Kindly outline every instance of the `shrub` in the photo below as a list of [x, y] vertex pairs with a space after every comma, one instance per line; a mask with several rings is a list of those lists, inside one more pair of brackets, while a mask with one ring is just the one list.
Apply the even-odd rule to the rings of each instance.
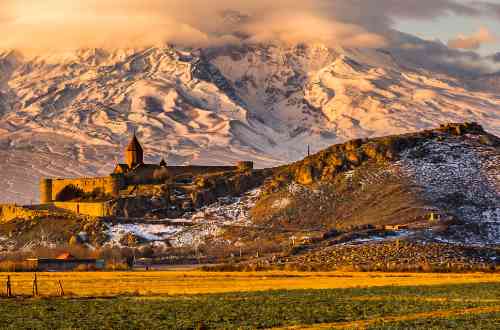
[[74, 270], [74, 271], [79, 272], [94, 271], [98, 270], [95, 265], [87, 265], [81, 264], [83, 265], [78, 265]]
[[105, 269], [107, 270], [116, 271], [122, 271], [129, 270], [129, 266], [126, 263], [122, 262], [107, 262], [106, 265]]
[[56, 196], [56, 200], [59, 201], [69, 201], [84, 197], [85, 194], [84, 194], [83, 190], [71, 184], [61, 190]]
[[22, 272], [35, 271], [36, 269], [34, 264], [28, 261], [3, 261], [1, 262], [0, 263], [0, 271], [3, 272]]

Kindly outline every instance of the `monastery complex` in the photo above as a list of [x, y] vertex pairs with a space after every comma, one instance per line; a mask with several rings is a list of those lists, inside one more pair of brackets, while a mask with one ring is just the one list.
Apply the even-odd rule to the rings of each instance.
[[[123, 155], [124, 163], [116, 164], [113, 172], [105, 177], [75, 178], [41, 178], [40, 183], [40, 204], [33, 206], [0, 205], [0, 221], [9, 221], [15, 218], [34, 218], [60, 212], [71, 212], [76, 214], [97, 217], [122, 216], [128, 217], [130, 213], [128, 209], [143, 209], [142, 213], [146, 213], [147, 209], [159, 205], [151, 205], [151, 198], [162, 201], [162, 206], [171, 210], [182, 210], [205, 204], [216, 200], [217, 190], [223, 189], [225, 184], [219, 184], [233, 174], [253, 173], [253, 162], [242, 161], [233, 166], [170, 166], [163, 160], [157, 164], [145, 164], [144, 159], [144, 150], [135, 133], [125, 150]], [[241, 178], [241, 174], [236, 177]], [[218, 187], [216, 181], [219, 181]]]

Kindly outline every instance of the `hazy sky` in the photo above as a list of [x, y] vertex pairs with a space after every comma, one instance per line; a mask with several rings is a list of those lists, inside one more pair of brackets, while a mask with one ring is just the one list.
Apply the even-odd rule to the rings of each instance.
[[[479, 17], [462, 16], [451, 14], [453, 15], [444, 16], [427, 21], [411, 19], [399, 19], [395, 27], [399, 30], [413, 34], [426, 39], [439, 39], [445, 43], [460, 34], [468, 35], [472, 35], [476, 33], [482, 28], [486, 28], [494, 35], [500, 39], [500, 15], [498, 18], [485, 16]], [[500, 52], [500, 44], [498, 40], [497, 42], [482, 44], [478, 51], [482, 54], [488, 54]]]
[[[64, 50], [82, 47], [113, 47], [142, 46], [160, 42], [169, 42], [197, 47], [242, 42], [237, 36], [245, 36], [245, 42], [280, 42], [293, 43], [302, 41], [321, 42], [330, 45], [365, 47], [382, 47], [392, 42], [391, 29], [397, 29], [431, 40], [438, 39], [454, 50], [475, 51], [484, 55], [500, 51], [500, 0], [260, 0], [0, 0], [0, 29], [3, 33], [0, 42], [0, 48], [17, 48], [29, 51], [52, 50]], [[244, 14], [242, 15], [220, 15], [228, 10]]]

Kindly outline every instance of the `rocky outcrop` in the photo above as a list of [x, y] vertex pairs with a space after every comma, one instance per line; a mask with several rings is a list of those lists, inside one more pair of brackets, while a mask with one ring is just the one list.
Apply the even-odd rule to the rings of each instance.
[[263, 184], [264, 180], [272, 174], [272, 170], [253, 170], [248, 169], [222, 174], [202, 176], [198, 177], [195, 182], [196, 188], [192, 191], [191, 196], [194, 207], [197, 208], [215, 202], [219, 197], [235, 196], [239, 196]]
[[293, 164], [277, 169], [277, 174], [267, 184], [266, 193], [278, 190], [293, 181], [305, 185], [309, 185], [317, 181], [332, 181], [337, 175], [354, 169], [365, 163], [370, 162], [382, 163], [395, 161], [399, 159], [402, 152], [414, 147], [418, 144], [426, 141], [443, 139], [450, 136], [463, 136], [467, 134], [479, 135], [482, 142], [488, 145], [499, 145], [499, 139], [485, 132], [481, 126], [475, 123], [445, 124], [436, 129], [414, 133], [370, 139], [357, 139], [341, 144], [333, 146]]

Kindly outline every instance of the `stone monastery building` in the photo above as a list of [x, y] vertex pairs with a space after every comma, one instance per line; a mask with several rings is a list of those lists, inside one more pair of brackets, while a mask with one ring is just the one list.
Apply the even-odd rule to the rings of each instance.
[[163, 216], [180, 216], [183, 212], [216, 200], [219, 194], [228, 193], [227, 189], [238, 189], [248, 187], [252, 184], [253, 162], [240, 161], [234, 166], [204, 166], [200, 165], [180, 166], [170, 166], [163, 160], [157, 164], [145, 164], [144, 159], [144, 150], [135, 134], [134, 134], [125, 150], [123, 155], [124, 163], [116, 164], [114, 171], [107, 176], [101, 177], [77, 178], [41, 178], [40, 183], [40, 204], [21, 206], [13, 204], [0, 204], [0, 223], [16, 219], [32, 219], [70, 212], [81, 215], [97, 217], [107, 217], [114, 216], [127, 218], [131, 216], [142, 217], [152, 210], [163, 210]]
[[123, 195], [128, 193], [137, 186], [144, 185], [161, 184], [180, 176], [187, 177], [192, 177], [198, 175], [211, 173], [232, 171], [240, 169], [250, 169], [254, 166], [252, 162], [240, 162], [235, 166], [168, 166], [164, 159], [158, 164], [148, 164], [144, 163], [144, 151], [136, 135], [134, 134], [124, 152], [124, 157], [125, 163], [117, 164], [113, 172], [109, 176], [103, 177], [80, 178], [70, 179], [59, 179], [43, 178], [40, 182], [40, 203], [44, 204], [69, 201], [73, 199], [79, 194], [91, 194], [105, 199], [107, 197], [110, 199], [119, 198]]

